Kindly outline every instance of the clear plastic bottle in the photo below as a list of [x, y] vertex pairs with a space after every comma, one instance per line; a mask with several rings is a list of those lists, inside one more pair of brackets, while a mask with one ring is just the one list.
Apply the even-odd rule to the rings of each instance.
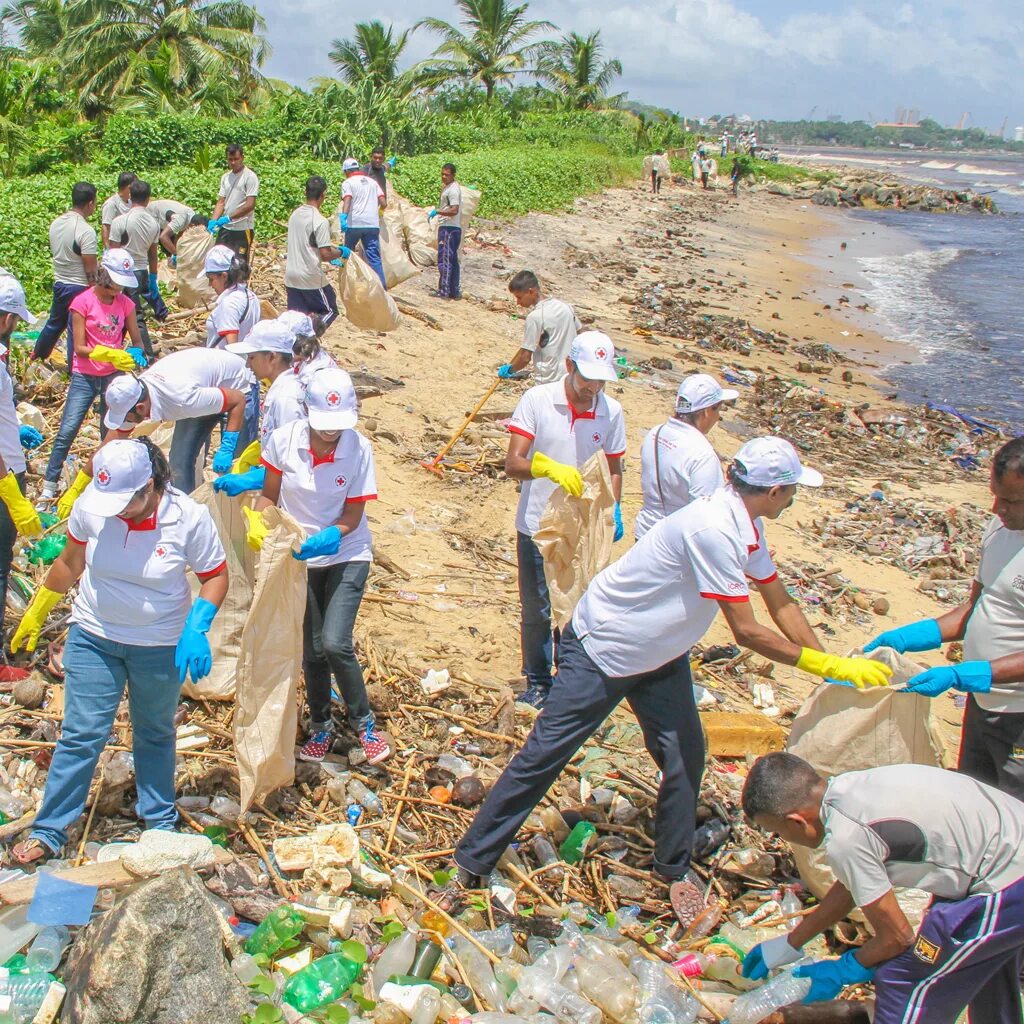
[[732, 1007], [728, 1017], [728, 1024], [756, 1024], [782, 1007], [790, 1005], [803, 999], [809, 991], [812, 983], [811, 978], [795, 978], [791, 971], [786, 971], [765, 984], [738, 997]]
[[9, 996], [11, 1003], [9, 1012], [18, 1024], [23, 1024], [32, 1020], [46, 996], [51, 983], [56, 979], [50, 973], [37, 971], [23, 974], [10, 975], [6, 968], [0, 968], [0, 996]]
[[616, 956], [605, 952], [596, 940], [588, 939], [575, 960], [575, 972], [582, 993], [610, 1017], [618, 1021], [624, 1021], [629, 1018], [636, 1001], [636, 979]]
[[373, 967], [371, 978], [374, 993], [379, 994], [383, 986], [392, 975], [404, 975], [408, 973], [416, 954], [417, 936], [407, 929], [384, 948]]
[[[785, 886], [781, 902], [781, 909], [784, 916], [791, 918], [802, 911], [803, 905], [795, 887], [791, 886]], [[793, 922], [789, 921], [789, 926], [793, 927]]]
[[213, 798], [210, 805], [210, 811], [227, 824], [236, 824], [241, 816], [242, 812], [241, 807], [237, 802], [224, 795], [218, 795]]
[[454, 947], [468, 975], [467, 979], [475, 992], [479, 994], [485, 1002], [499, 1011], [504, 1012], [506, 1008], [506, 998], [503, 990], [496, 980], [490, 962], [478, 949], [459, 934], [454, 940]]
[[696, 1020], [699, 1007], [697, 1001], [679, 989], [670, 979], [665, 965], [638, 955], [631, 962], [631, 967], [639, 982], [639, 991], [637, 1008], [640, 1024], [691, 1024]]
[[5, 786], [0, 785], [0, 810], [10, 821], [21, 817], [31, 806], [31, 801], [22, 795], [13, 792]]
[[62, 925], [46, 926], [34, 939], [26, 954], [26, 963], [30, 971], [43, 972], [50, 972], [56, 968], [71, 940], [69, 929]]
[[357, 779], [352, 779], [348, 785], [349, 794], [354, 801], [360, 804], [376, 815], [382, 811], [382, 803], [376, 794]]
[[524, 969], [520, 977], [518, 992], [552, 1013], [561, 1021], [571, 1021], [575, 1024], [601, 1024], [602, 1014], [599, 1008], [539, 971], [534, 967]]
[[479, 943], [499, 957], [506, 957], [510, 955], [515, 944], [511, 923], [506, 923], [498, 928], [490, 930], [479, 931], [472, 933]]
[[246, 953], [242, 953], [231, 961], [231, 967], [234, 974], [243, 984], [248, 985], [263, 973], [262, 972], [255, 958]]
[[564, 876], [564, 869], [560, 865], [559, 859], [556, 850], [546, 836], [538, 834], [532, 838], [530, 845], [533, 854], [537, 861], [539, 866], [549, 868], [543, 874], [542, 878], [560, 885]]
[[436, 763], [439, 768], [451, 772], [457, 779], [470, 776], [474, 774], [474, 768], [469, 762], [452, 754], [446, 753], [439, 756]]

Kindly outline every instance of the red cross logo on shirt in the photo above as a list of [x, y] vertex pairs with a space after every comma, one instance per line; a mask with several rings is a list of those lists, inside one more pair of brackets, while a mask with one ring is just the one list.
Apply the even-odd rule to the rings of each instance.
[[110, 483], [110, 473], [105, 469], [101, 469], [96, 475], [96, 481], [99, 486], [104, 487]]
[[345, 486], [346, 482], [346, 477], [342, 475], [337, 476], [335, 481], [337, 486], [341, 487]]
[[603, 348], [599, 348], [601, 349], [596, 350], [596, 356], [600, 359], [605, 359], [607, 354]]
[[155, 554], [159, 557], [164, 557], [167, 553], [167, 549], [162, 545], [155, 548]]
[[328, 406], [333, 407], [338, 406], [341, 401], [341, 395], [336, 391], [332, 391], [327, 393], [325, 400]]
[[601, 443], [601, 434], [597, 432], [592, 434], [592, 440], [596, 443]]

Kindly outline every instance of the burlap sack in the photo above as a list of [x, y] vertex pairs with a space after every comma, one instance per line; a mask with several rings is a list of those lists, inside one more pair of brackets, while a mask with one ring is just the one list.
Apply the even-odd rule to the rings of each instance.
[[177, 243], [177, 303], [182, 309], [203, 308], [211, 308], [216, 300], [216, 294], [210, 285], [203, 269], [206, 255], [216, 243], [215, 237], [205, 230], [197, 227], [187, 231]]
[[580, 470], [585, 484], [581, 498], [572, 497], [559, 487], [552, 496], [541, 518], [538, 531], [533, 538], [544, 559], [544, 569], [551, 602], [551, 619], [554, 627], [560, 629], [567, 624], [576, 605], [590, 581], [610, 563], [614, 535], [613, 510], [615, 503], [605, 452], [599, 451], [592, 456]]
[[437, 265], [437, 233], [438, 225], [436, 216], [433, 220], [428, 219], [426, 210], [404, 201], [402, 208], [404, 235], [410, 259], [417, 267], [428, 267]]
[[462, 204], [460, 209], [461, 221], [464, 231], [468, 226], [470, 221], [475, 214], [480, 202], [482, 194], [480, 190], [472, 186], [464, 185], [460, 183], [460, 187], [462, 195]]
[[344, 306], [347, 319], [357, 327], [368, 330], [391, 331], [397, 328], [400, 322], [400, 314], [394, 301], [382, 286], [379, 278], [358, 253], [353, 253], [339, 270], [339, 296]]
[[392, 289], [406, 280], [419, 274], [421, 270], [409, 259], [404, 247], [404, 232], [394, 227], [393, 220], [384, 217], [381, 224], [379, 244], [383, 269], [388, 290]]
[[252, 603], [241, 637], [236, 684], [236, 708], [233, 722], [235, 751], [239, 774], [240, 802], [243, 809], [294, 780], [294, 751], [298, 718], [297, 695], [301, 667], [303, 626], [306, 597], [306, 566], [291, 556], [306, 534], [290, 516], [275, 507], [263, 513], [270, 531], [259, 557]]

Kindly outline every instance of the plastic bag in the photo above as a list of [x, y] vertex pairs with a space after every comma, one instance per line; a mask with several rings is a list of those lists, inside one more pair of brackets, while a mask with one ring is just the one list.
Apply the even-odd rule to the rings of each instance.
[[358, 253], [353, 253], [339, 271], [339, 295], [344, 307], [347, 318], [357, 327], [368, 330], [391, 331], [398, 327], [401, 319], [396, 303], [385, 290], [379, 278]]
[[212, 308], [217, 296], [210, 285], [204, 271], [205, 258], [210, 249], [217, 243], [215, 237], [205, 230], [197, 227], [185, 232], [177, 243], [177, 303], [182, 309], [203, 308]]

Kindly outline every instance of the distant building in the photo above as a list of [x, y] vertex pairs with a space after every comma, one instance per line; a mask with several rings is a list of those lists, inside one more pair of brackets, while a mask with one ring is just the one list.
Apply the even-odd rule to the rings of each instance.
[[1024, 126], [1017, 126], [1014, 131], [1014, 142], [1024, 142]]
[[920, 127], [918, 122], [903, 122], [877, 123], [873, 126], [876, 128], [899, 129], [910, 129]]

